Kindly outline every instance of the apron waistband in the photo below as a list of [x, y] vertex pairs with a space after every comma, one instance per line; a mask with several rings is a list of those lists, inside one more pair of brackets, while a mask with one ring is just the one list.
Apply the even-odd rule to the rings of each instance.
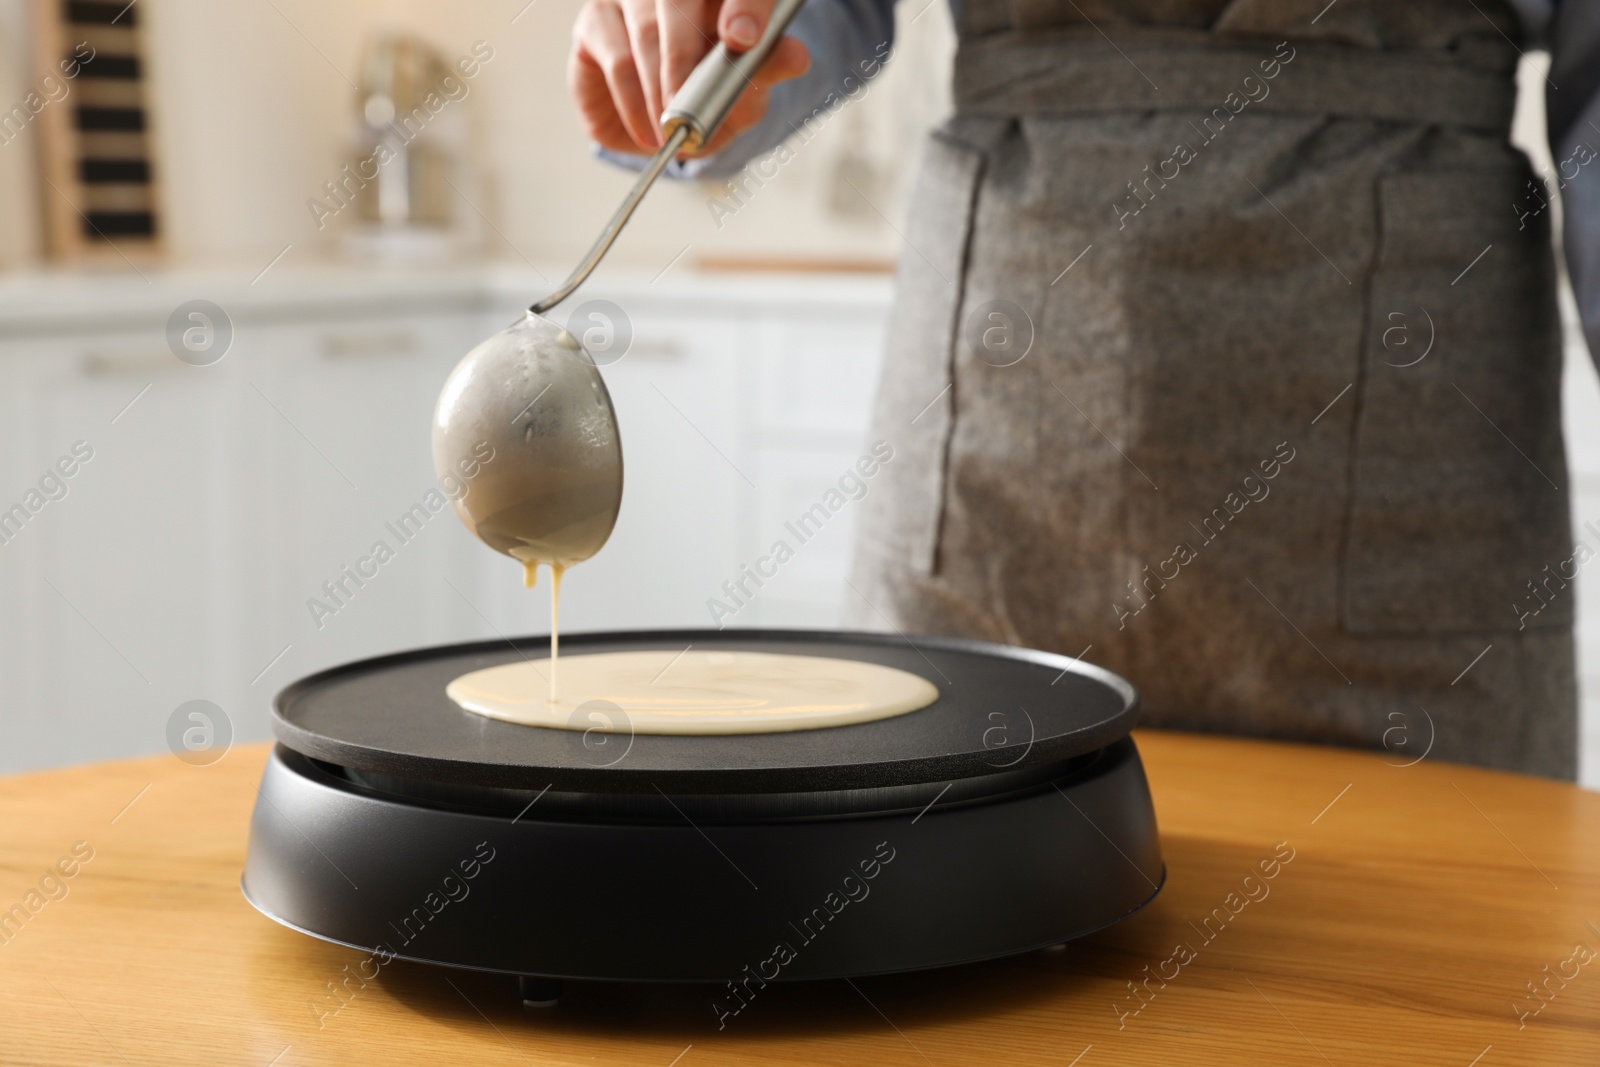
[[1470, 65], [1435, 52], [1366, 49], [1320, 43], [1222, 40], [1206, 32], [1154, 31], [1119, 35], [1115, 46], [1097, 34], [1075, 31], [1065, 34], [1019, 36], [1009, 33], [962, 40], [955, 59], [954, 92], [957, 114], [1021, 116], [1082, 115], [1154, 110], [1185, 110], [1345, 116], [1424, 125], [1447, 125], [1501, 133], [1509, 129], [1515, 100], [1514, 74]]

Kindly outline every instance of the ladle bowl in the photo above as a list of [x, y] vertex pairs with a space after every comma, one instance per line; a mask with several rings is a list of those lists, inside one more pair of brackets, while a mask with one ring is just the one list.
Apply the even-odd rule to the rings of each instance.
[[564, 567], [593, 556], [608, 540], [620, 509], [623, 479], [621, 442], [609, 393], [593, 359], [574, 335], [558, 324], [531, 312], [471, 350], [454, 368], [441, 391], [433, 416], [432, 449], [436, 473], [445, 486], [460, 486], [451, 496], [455, 513], [481, 541], [529, 566], [542, 562]]

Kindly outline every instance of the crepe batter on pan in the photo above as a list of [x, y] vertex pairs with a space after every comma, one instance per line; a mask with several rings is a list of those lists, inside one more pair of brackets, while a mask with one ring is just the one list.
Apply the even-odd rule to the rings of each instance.
[[470, 712], [525, 725], [580, 729], [593, 728], [593, 717], [573, 715], [588, 701], [605, 701], [623, 710], [627, 718], [618, 730], [647, 734], [711, 735], [777, 732], [847, 725], [892, 717], [927, 707], [938, 698], [938, 689], [923, 677], [878, 664], [833, 658], [743, 651], [700, 651], [690, 648], [600, 653], [562, 657], [560, 699], [549, 699], [549, 659], [511, 663], [467, 673], [446, 686], [450, 699]]

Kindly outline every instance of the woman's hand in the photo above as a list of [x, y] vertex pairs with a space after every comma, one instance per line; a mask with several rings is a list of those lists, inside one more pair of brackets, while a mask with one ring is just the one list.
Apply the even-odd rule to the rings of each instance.
[[[568, 82], [584, 128], [590, 139], [607, 149], [632, 154], [653, 155], [664, 142], [659, 120], [663, 109], [697, 64], [721, 40], [737, 53], [757, 43], [768, 23], [774, 0], [588, 0], [575, 21]], [[710, 154], [764, 116], [771, 86], [803, 74], [810, 64], [805, 46], [792, 37], [784, 37], [752, 79], [709, 144], [693, 154]]]

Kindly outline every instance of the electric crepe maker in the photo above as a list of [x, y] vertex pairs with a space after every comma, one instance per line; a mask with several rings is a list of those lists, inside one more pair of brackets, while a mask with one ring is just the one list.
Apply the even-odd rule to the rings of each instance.
[[1165, 877], [1152, 802], [1131, 731], [1139, 711], [1135, 688], [1111, 672], [1065, 656], [969, 640], [822, 631], [683, 631], [578, 634], [562, 639], [564, 654], [651, 649], [745, 650], [856, 659], [906, 670], [935, 684], [940, 696], [927, 708], [879, 721], [789, 732], [717, 736], [631, 735], [614, 715], [598, 730], [531, 727], [470, 714], [447, 699], [446, 684], [467, 671], [547, 654], [547, 637], [443, 646], [365, 660], [310, 675], [277, 694], [272, 719], [275, 738], [252, 818], [242, 889], [251, 905], [286, 927], [375, 956], [518, 975], [529, 1001], [551, 1001], [565, 979], [726, 983], [837, 978], [950, 966], [1056, 945], [1125, 919], [1157, 896]]

